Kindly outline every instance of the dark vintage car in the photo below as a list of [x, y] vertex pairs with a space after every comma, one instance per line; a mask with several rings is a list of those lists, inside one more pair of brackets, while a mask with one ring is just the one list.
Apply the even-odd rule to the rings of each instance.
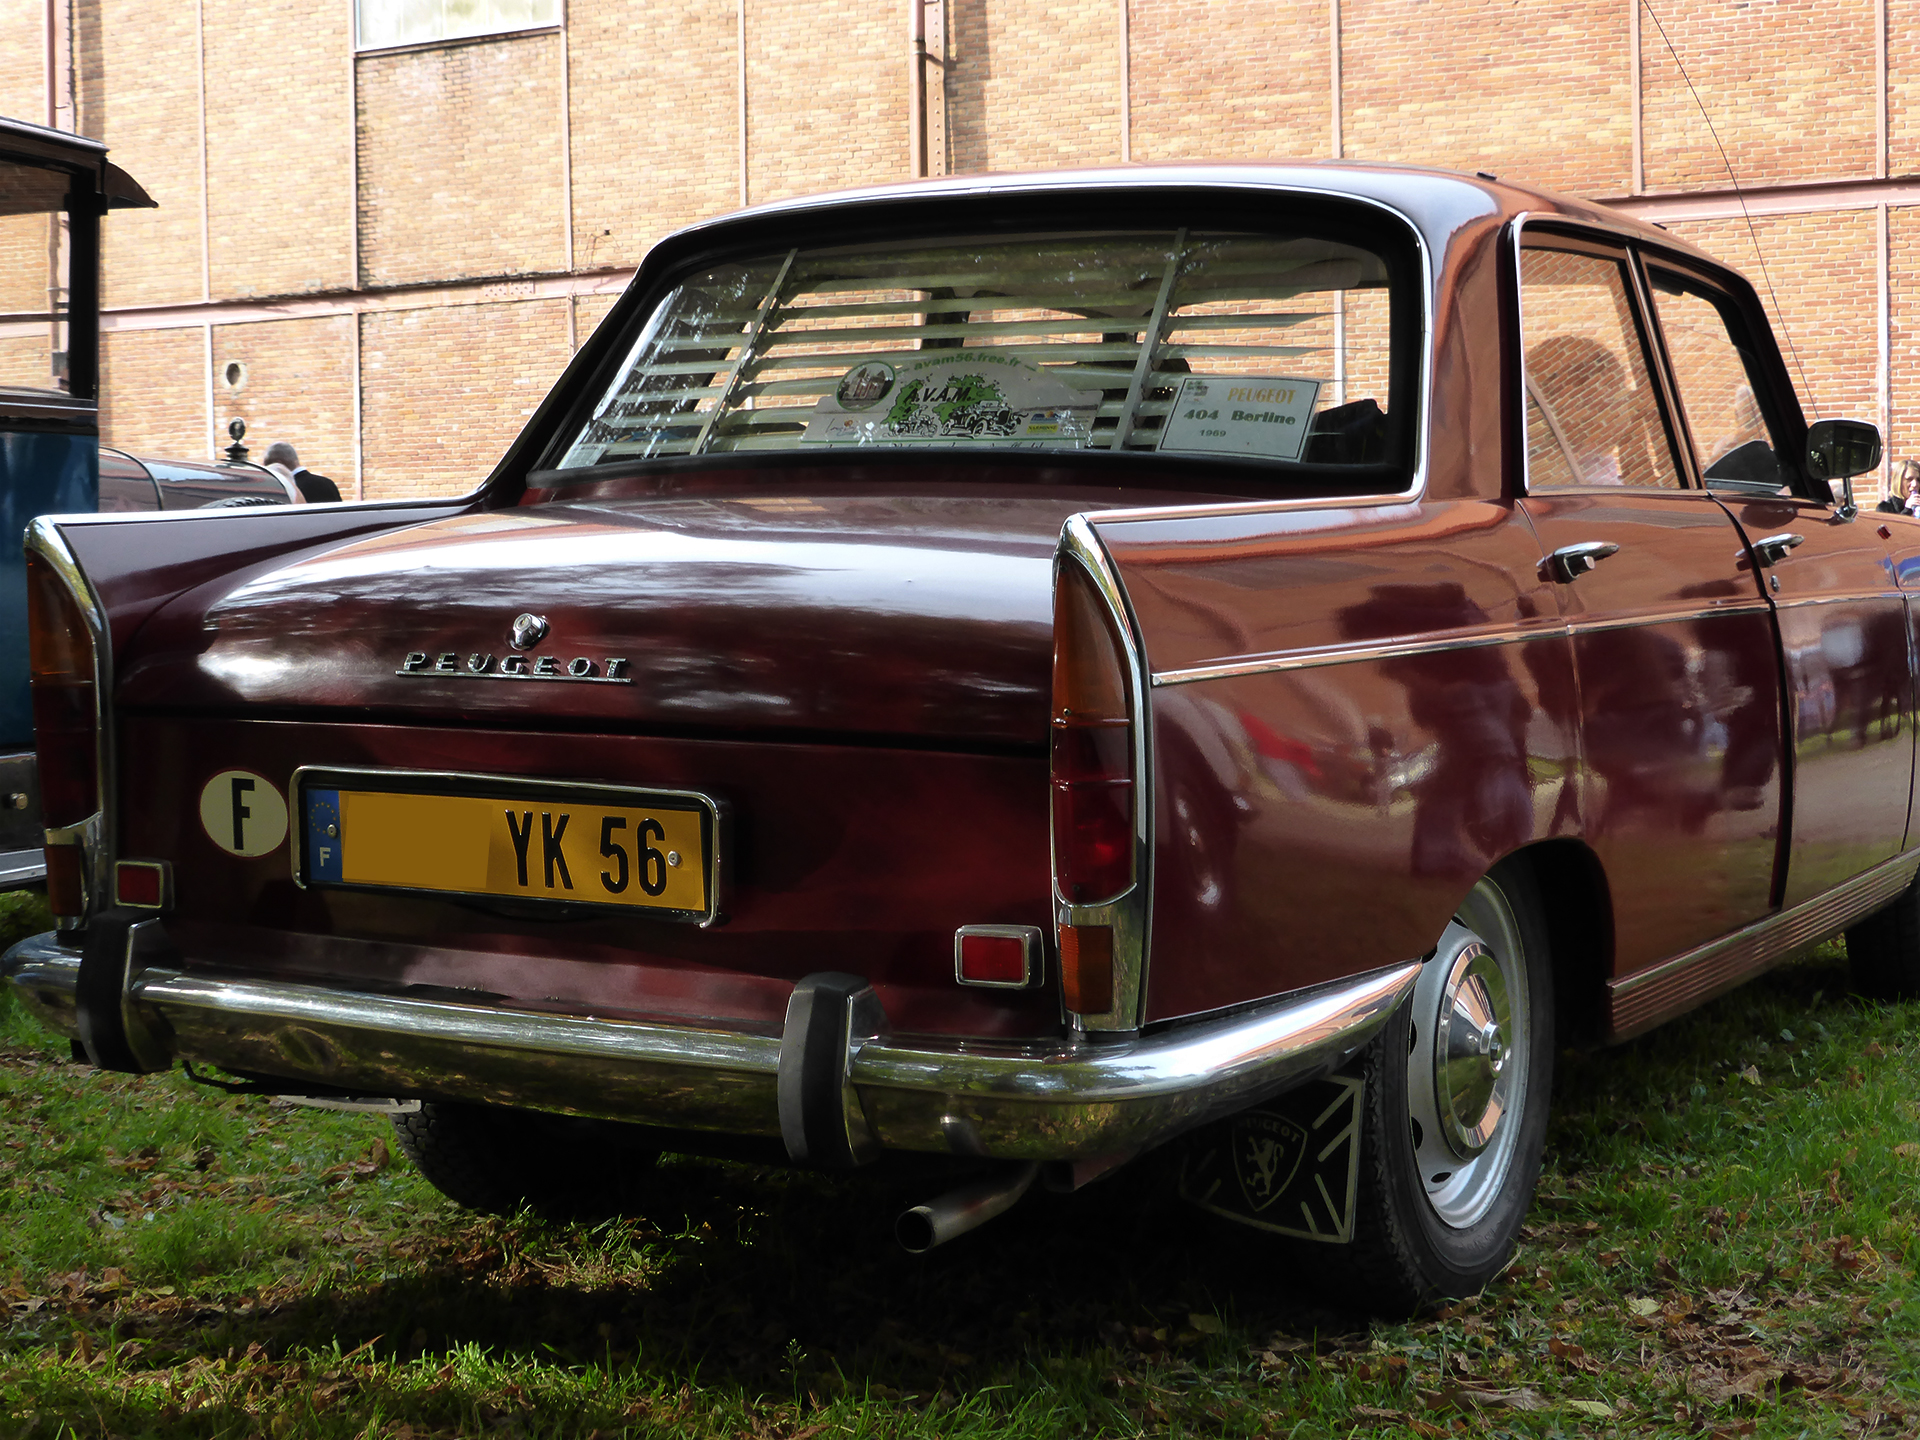
[[[98, 514], [120, 514], [297, 503], [272, 471], [241, 461], [203, 462], [140, 458], [98, 446], [95, 475], [70, 476], [49, 495], [39, 482], [48, 476], [23, 465], [16, 473], [0, 474], [0, 515], [9, 530], [21, 528], [42, 511], [76, 512], [89, 496], [85, 481], [92, 480]], [[0, 591], [10, 596], [12, 623], [0, 637], [0, 861], [0, 890], [23, 887], [44, 879], [44, 839], [29, 689], [23, 555], [0, 551]], [[81, 410], [64, 395], [44, 392], [35, 398], [42, 408], [64, 403], [69, 411]], [[23, 391], [0, 392], [0, 426], [6, 423], [9, 402], [18, 407]], [[91, 405], [84, 407], [87, 424], [93, 419]]]
[[106, 146], [84, 137], [0, 117], [0, 537], [0, 789], [0, 891], [44, 878], [43, 837], [27, 676], [26, 587], [22, 556], [12, 542], [33, 518], [47, 513], [114, 512], [285, 501], [286, 495], [276, 477], [259, 467], [138, 460], [98, 446], [98, 279], [102, 219], [110, 210], [155, 204], [131, 177], [107, 160]]
[[1184, 1195], [1293, 1254], [1340, 1301], [1400, 1309], [1481, 1287], [1509, 1256], [1539, 1165], [1557, 1047], [1632, 1036], [1843, 930], [1863, 989], [1908, 994], [1918, 978], [1910, 590], [1920, 578], [1920, 522], [1856, 512], [1846, 478], [1878, 463], [1872, 427], [1806, 420], [1751, 287], [1671, 235], [1520, 185], [1387, 166], [1163, 168], [947, 181], [778, 204], [693, 227], [663, 242], [484, 485], [458, 501], [39, 521], [29, 539], [50, 891], [62, 927], [8, 953], [12, 983], [98, 1065], [137, 1073], [191, 1061], [270, 1092], [393, 1111], [403, 1147], [448, 1195], [477, 1207], [584, 1204], [659, 1150], [775, 1158], [831, 1171], [916, 1151], [974, 1171], [901, 1221], [911, 1247], [934, 1245], [1007, 1208], [1038, 1178], [1070, 1191], [1155, 1152], [1178, 1157]]

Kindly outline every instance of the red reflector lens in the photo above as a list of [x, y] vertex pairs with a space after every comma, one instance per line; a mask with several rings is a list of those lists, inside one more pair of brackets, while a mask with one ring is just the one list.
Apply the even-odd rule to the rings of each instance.
[[1112, 929], [1104, 926], [1062, 926], [1059, 930], [1060, 964], [1064, 1004], [1068, 1010], [1081, 1014], [1105, 1014], [1113, 1009]]
[[85, 915], [85, 900], [83, 878], [83, 853], [80, 847], [73, 845], [50, 845], [45, 848], [48, 905], [53, 914], [62, 918], [76, 918]]
[[140, 908], [161, 909], [165, 903], [165, 868], [160, 862], [136, 862], [120, 861], [116, 867], [116, 900], [118, 904]]
[[962, 934], [959, 941], [958, 976], [964, 983], [1017, 986], [1028, 982], [1027, 945], [1023, 939], [1013, 936]]

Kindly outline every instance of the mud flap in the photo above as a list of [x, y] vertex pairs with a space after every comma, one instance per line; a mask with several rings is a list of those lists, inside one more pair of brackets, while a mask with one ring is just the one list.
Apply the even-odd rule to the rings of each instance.
[[1352, 1239], [1357, 1189], [1364, 1080], [1353, 1076], [1337, 1076], [1317, 1081], [1199, 1130], [1190, 1138], [1179, 1190], [1182, 1198], [1210, 1212], [1256, 1228], [1315, 1241], [1342, 1245]]

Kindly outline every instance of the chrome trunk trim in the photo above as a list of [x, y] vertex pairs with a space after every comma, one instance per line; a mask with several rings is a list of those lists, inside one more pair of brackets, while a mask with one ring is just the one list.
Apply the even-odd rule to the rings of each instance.
[[90, 915], [108, 903], [113, 893], [112, 870], [116, 844], [117, 771], [112, 726], [113, 675], [111, 637], [104, 608], [59, 527], [59, 516], [38, 516], [27, 525], [24, 547], [46, 559], [73, 595], [86, 620], [92, 645], [94, 670], [96, 742], [96, 779], [99, 810], [72, 830], [77, 831], [82, 850], [86, 913]]
[[[502, 1104], [685, 1128], [774, 1137], [781, 1133], [777, 1088], [782, 1040], [778, 1028], [568, 1016], [365, 992], [246, 975], [154, 968], [133, 979], [131, 1001], [175, 1057], [288, 1079], [290, 1093], [310, 1084], [371, 1095]], [[1366, 1043], [1408, 994], [1421, 967], [1416, 960], [1281, 998], [1251, 1010], [1099, 1044], [1079, 1036], [1016, 1042], [933, 1037], [874, 1037], [852, 1047], [847, 1071], [866, 1125], [883, 1148], [1020, 1160], [1083, 1159], [1141, 1150], [1335, 1068]], [[24, 940], [7, 952], [0, 969], [37, 1013], [70, 1036], [80, 953], [51, 933]]]
[[[1105, 1013], [1066, 1016], [1069, 1022], [1090, 1032], [1135, 1032], [1146, 1010], [1153, 865], [1153, 757], [1150, 679], [1143, 639], [1110, 556], [1086, 514], [1075, 514], [1065, 521], [1055, 561], [1055, 587], [1062, 566], [1079, 565], [1104, 600], [1122, 642], [1132, 714], [1134, 837], [1134, 884], [1122, 894], [1096, 905], [1074, 905], [1054, 889], [1056, 924], [1110, 927], [1113, 933], [1113, 1007]], [[1058, 838], [1052, 832], [1052, 807], [1049, 803], [1050, 855], [1057, 855]]]

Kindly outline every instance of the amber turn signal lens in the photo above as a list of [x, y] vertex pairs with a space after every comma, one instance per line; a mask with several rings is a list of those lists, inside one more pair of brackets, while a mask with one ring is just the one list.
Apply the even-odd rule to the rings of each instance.
[[64, 919], [80, 918], [86, 913], [83, 877], [84, 853], [78, 845], [50, 845], [45, 848], [47, 897], [49, 908], [55, 916]]
[[1113, 1009], [1113, 940], [1111, 927], [1062, 925], [1059, 929], [1060, 963], [1064, 1003], [1068, 1010], [1080, 1014], [1105, 1014]]
[[83, 611], [62, 577], [44, 557], [30, 550], [27, 555], [29, 652], [33, 715], [44, 824], [49, 828], [76, 826], [99, 809], [96, 695], [93, 642]]

